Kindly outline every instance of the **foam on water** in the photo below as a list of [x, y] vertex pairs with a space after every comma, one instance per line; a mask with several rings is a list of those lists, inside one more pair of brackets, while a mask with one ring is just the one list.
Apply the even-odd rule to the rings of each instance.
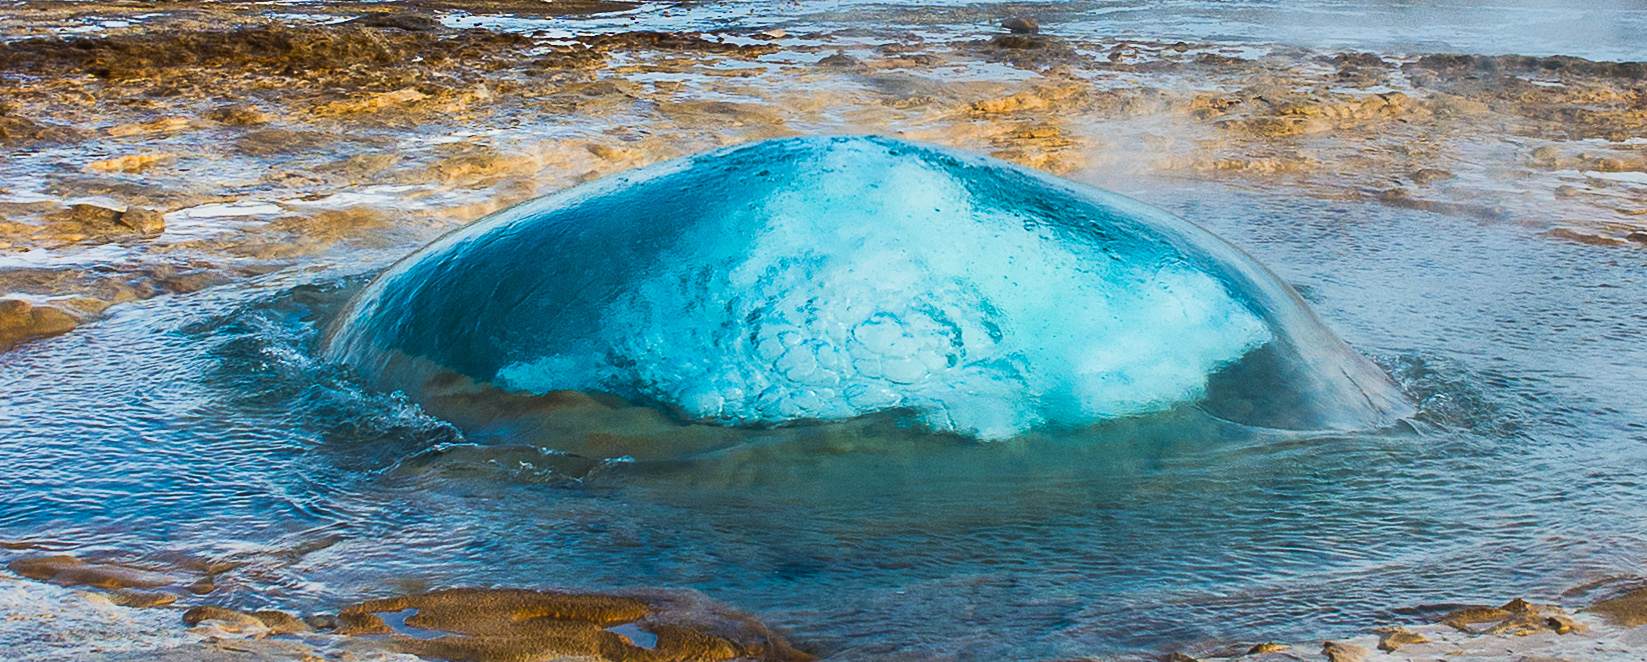
[[[1378, 427], [1410, 411], [1383, 375], [1337, 341], [1285, 286], [1245, 255], [1205, 231], [1136, 202], [996, 161], [883, 138], [811, 138], [770, 141], [664, 164], [519, 206], [460, 230], [395, 266], [364, 291], [333, 332], [331, 355], [362, 367], [380, 385], [417, 395], [435, 368], [514, 392], [601, 391], [660, 405], [690, 421], [762, 427], [802, 420], [841, 420], [896, 408], [912, 410], [931, 428], [1000, 439], [1047, 426], [1072, 427], [1196, 403], [1214, 415], [1245, 424], [1300, 429]], [[418, 370], [406, 370], [404, 356], [420, 358]]]

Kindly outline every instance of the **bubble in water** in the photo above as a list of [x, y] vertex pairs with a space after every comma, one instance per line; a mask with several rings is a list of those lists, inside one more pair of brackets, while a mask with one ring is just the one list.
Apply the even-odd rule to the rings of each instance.
[[1066, 427], [1193, 406], [1213, 416], [1248, 426], [1289, 429], [1362, 429], [1386, 426], [1412, 409], [1383, 373], [1334, 337], [1290, 290], [1253, 259], [1202, 229], [1136, 201], [984, 157], [879, 137], [780, 138], [646, 167], [523, 204], [457, 230], [393, 266], [361, 293], [333, 326], [327, 343], [331, 358], [353, 364], [378, 387], [404, 390], [415, 398], [449, 386], [453, 376], [508, 392], [540, 395], [568, 391], [611, 394], [663, 408], [690, 422], [759, 427], [809, 420], [843, 420], [892, 409], [911, 410], [930, 428], [997, 440], [1039, 428]]

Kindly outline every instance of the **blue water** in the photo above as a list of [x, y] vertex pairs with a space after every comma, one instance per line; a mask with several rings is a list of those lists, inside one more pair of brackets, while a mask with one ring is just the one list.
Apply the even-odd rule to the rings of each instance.
[[1423, 411], [1401, 431], [1264, 440], [1209, 441], [1148, 420], [1106, 428], [1103, 446], [1038, 443], [977, 444], [944, 436], [915, 443], [896, 421], [874, 422], [853, 436], [804, 440], [827, 453], [787, 454], [763, 447], [685, 462], [583, 462], [529, 448], [467, 446], [461, 432], [399, 398], [362, 389], [348, 371], [316, 358], [319, 333], [353, 290], [409, 247], [267, 276], [256, 282], [136, 303], [67, 336], [27, 344], [0, 359], [0, 538], [131, 559], [239, 559], [250, 564], [221, 576], [213, 602], [312, 610], [427, 586], [490, 584], [601, 589], [660, 586], [695, 588], [789, 631], [799, 647], [837, 659], [1039, 659], [1171, 648], [1190, 642], [1292, 640], [1419, 618], [1447, 603], [1509, 599], [1582, 603], [1565, 589], [1599, 579], [1636, 577], [1647, 554], [1647, 403], [1637, 396], [1647, 371], [1647, 258], [1638, 252], [1560, 243], [1513, 226], [1480, 227], [1456, 218], [1353, 202], [1315, 201], [1178, 182], [1126, 192], [1206, 226], [1257, 256], [1303, 293], [1341, 337], [1388, 368]]
[[[404, 391], [431, 412], [471, 414], [476, 382], [519, 394], [602, 391], [658, 407], [696, 423], [764, 428], [906, 410], [926, 429], [990, 440], [1194, 406], [1235, 425], [1294, 430], [1366, 430], [1390, 426], [1413, 411], [1384, 375], [1323, 328], [1299, 298], [1250, 257], [1202, 229], [1126, 198], [985, 157], [881, 136], [778, 138], [666, 162], [533, 201], [455, 231], [396, 264], [356, 297], [329, 332], [327, 357], [357, 368], [379, 390]], [[602, 457], [660, 458], [675, 455], [650, 438], [695, 433], [661, 421], [640, 425], [609, 421], [580, 432], [562, 423], [572, 412], [563, 404], [545, 417], [544, 433], [531, 440], [521, 416], [509, 417], [507, 440]], [[586, 405], [572, 409], [594, 416], [636, 416]], [[614, 431], [636, 439], [615, 444]]]

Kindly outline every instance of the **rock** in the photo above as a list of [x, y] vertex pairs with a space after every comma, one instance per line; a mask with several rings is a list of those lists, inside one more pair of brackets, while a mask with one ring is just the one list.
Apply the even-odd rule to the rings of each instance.
[[326, 631], [338, 630], [343, 624], [336, 615], [328, 614], [314, 614], [304, 619], [305, 623], [315, 630]]
[[135, 234], [148, 236], [158, 234], [165, 230], [164, 219], [155, 211], [139, 207], [129, 207], [125, 211], [89, 204], [76, 204], [64, 211], [47, 215], [45, 219], [59, 236], [99, 239]]
[[161, 163], [175, 158], [177, 154], [169, 153], [147, 153], [121, 156], [92, 162], [87, 164], [85, 169], [92, 172], [111, 173], [123, 173], [132, 174], [141, 173]]
[[[80, 320], [72, 314], [51, 306], [37, 306], [20, 299], [0, 299], [0, 352], [9, 349], [18, 342], [31, 338], [48, 337], [63, 334], [77, 327]], [[14, 572], [27, 577], [49, 581], [56, 568], [69, 566], [55, 566], [48, 562], [26, 558], [14, 561], [7, 567]], [[53, 559], [71, 559], [74, 557], [45, 557]], [[37, 576], [31, 572], [45, 574]]]
[[304, 621], [288, 613], [274, 610], [264, 610], [254, 612], [250, 615], [267, 627], [270, 635], [296, 634], [312, 632], [313, 628]]
[[197, 580], [186, 587], [191, 593], [198, 595], [206, 595], [216, 590], [214, 578], [208, 575]]
[[834, 54], [823, 58], [817, 63], [821, 66], [847, 68], [861, 66], [861, 61], [843, 51], [838, 51]]
[[1284, 651], [1290, 648], [1290, 646], [1274, 642], [1266, 642], [1252, 646], [1246, 651], [1246, 655], [1258, 655], [1267, 653]]
[[1634, 627], [1647, 624], [1647, 587], [1619, 596], [1600, 601], [1585, 609], [1585, 611], [1603, 616], [1612, 624], [1624, 627]]
[[247, 126], [267, 123], [272, 119], [269, 114], [255, 106], [247, 105], [231, 105], [215, 109], [206, 114], [209, 119], [225, 124], [235, 126]]
[[1202, 662], [1201, 659], [1176, 651], [1169, 654], [1164, 660], [1164, 662]]
[[1002, 22], [1001, 27], [1006, 29], [1015, 34], [1019, 34], [1034, 35], [1039, 33], [1039, 25], [1037, 20], [1031, 17], [1013, 17]]
[[767, 39], [769, 40], [785, 38], [788, 34], [786, 30], [780, 29], [769, 29], [760, 32], [755, 35], [756, 38]]
[[445, 26], [436, 19], [425, 15], [406, 13], [380, 13], [363, 16], [343, 22], [342, 25], [390, 29], [396, 29], [411, 32], [435, 32], [445, 30]]
[[[375, 614], [416, 609], [404, 624], [420, 635], [449, 633], [437, 638], [392, 636], [394, 650], [429, 658], [485, 661], [496, 660], [583, 658], [595, 659], [711, 662], [736, 658], [793, 662], [812, 660], [760, 626], [752, 630], [743, 623], [721, 621], [732, 615], [701, 600], [682, 600], [659, 593], [642, 597], [565, 593], [516, 589], [450, 589], [415, 595], [369, 601], [345, 608], [337, 617], [344, 623], [341, 634], [398, 634]], [[643, 648], [623, 634], [607, 628], [622, 626], [655, 636], [655, 645]], [[689, 622], [710, 616], [721, 625]], [[688, 620], [671, 619], [672, 613]]]
[[141, 234], [148, 235], [156, 235], [164, 232], [166, 225], [162, 215], [157, 211], [141, 207], [129, 207], [126, 211], [120, 214], [116, 222], [120, 225], [127, 227]]
[[190, 627], [198, 626], [208, 621], [214, 621], [218, 629], [231, 633], [260, 634], [267, 632], [268, 628], [263, 621], [249, 614], [225, 608], [213, 606], [197, 606], [185, 611], [182, 617], [183, 622]]
[[[73, 556], [57, 555], [56, 556], [28, 557], [17, 559], [7, 565], [7, 569], [22, 576], [63, 586], [89, 586], [106, 589], [131, 588], [155, 588], [177, 583], [178, 578], [171, 575], [115, 564], [89, 564]], [[17, 307], [0, 301], [0, 310]]]
[[1327, 641], [1323, 643], [1322, 654], [1330, 662], [1361, 662], [1371, 655], [1370, 650], [1360, 646], [1343, 642]]
[[1476, 632], [1468, 626], [1476, 623], [1495, 622], [1503, 620], [1512, 615], [1510, 611], [1500, 608], [1485, 606], [1469, 606], [1449, 612], [1440, 622], [1445, 625], [1467, 632]]
[[1413, 182], [1419, 185], [1425, 185], [1437, 181], [1456, 178], [1454, 174], [1445, 170], [1434, 168], [1426, 168], [1413, 172], [1410, 176]]
[[135, 608], [149, 608], [169, 605], [176, 601], [176, 596], [168, 593], [135, 590], [129, 589], [114, 589], [107, 592], [107, 597], [111, 603], [121, 606]]
[[1640, 244], [1647, 245], [1647, 232], [1633, 231], [1626, 235], [1625, 239], [1632, 242]]
[[1562, 635], [1574, 633], [1582, 633], [1588, 631], [1589, 627], [1577, 622], [1569, 616], [1562, 614], [1554, 614], [1546, 617], [1546, 624], [1549, 629], [1557, 634]]
[[1383, 633], [1378, 644], [1379, 649], [1386, 652], [1393, 652], [1403, 646], [1429, 642], [1430, 640], [1422, 635], [1397, 627]]

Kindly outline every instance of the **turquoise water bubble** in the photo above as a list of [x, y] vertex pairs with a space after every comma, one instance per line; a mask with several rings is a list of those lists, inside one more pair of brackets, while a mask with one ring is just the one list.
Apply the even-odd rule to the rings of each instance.
[[1248, 255], [1192, 224], [1130, 199], [985, 157], [882, 137], [807, 137], [747, 144], [638, 169], [519, 205], [455, 231], [394, 265], [358, 295], [329, 331], [327, 357], [356, 366], [371, 385], [425, 400], [461, 381], [466, 391], [540, 396], [579, 391], [659, 408], [681, 424], [764, 428], [906, 411], [928, 429], [995, 441], [1039, 430], [1080, 428], [1115, 419], [1188, 409], [1244, 426], [1293, 430], [1348, 430], [1386, 427], [1413, 410], [1382, 372], [1329, 332], [1293, 291]]

